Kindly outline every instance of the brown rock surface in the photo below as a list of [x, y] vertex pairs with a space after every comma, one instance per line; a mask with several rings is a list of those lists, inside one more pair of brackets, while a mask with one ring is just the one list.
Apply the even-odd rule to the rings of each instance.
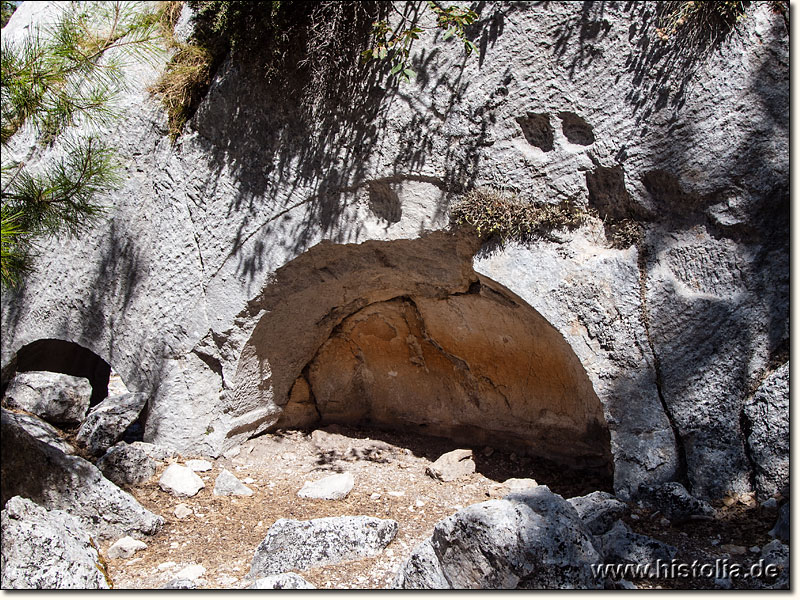
[[366, 423], [389, 427], [403, 426], [472, 443], [491, 443], [558, 460], [600, 465], [608, 464], [608, 434], [599, 401], [581, 365], [560, 334], [528, 306], [515, 300], [512, 294], [483, 280], [471, 293], [451, 295], [444, 299], [400, 298], [369, 305], [343, 321], [310, 364], [308, 371], [310, 388], [323, 422]]

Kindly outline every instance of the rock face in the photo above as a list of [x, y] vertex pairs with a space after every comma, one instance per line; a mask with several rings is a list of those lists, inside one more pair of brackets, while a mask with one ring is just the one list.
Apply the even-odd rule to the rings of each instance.
[[[608, 464], [608, 437], [602, 409], [583, 370], [559, 334], [537, 314], [499, 287], [483, 281], [470, 287], [471, 292], [444, 299], [405, 298], [372, 304], [345, 319], [309, 365], [308, 380], [321, 418], [328, 422], [357, 423], [365, 421], [380, 425], [413, 428], [471, 443], [485, 443], [502, 439], [504, 446], [529, 447], [529, 452], [600, 467]], [[572, 439], [569, 445], [562, 444], [565, 438]]]
[[377, 555], [395, 536], [398, 526], [396, 521], [363, 516], [345, 516], [324, 518], [302, 521], [280, 519], [271, 526], [266, 536], [256, 549], [249, 576], [255, 578], [282, 573], [293, 570], [302, 570], [316, 566], [335, 564], [347, 560]]
[[3, 541], [0, 551], [2, 558], [2, 588], [6, 590], [33, 589], [110, 589], [101, 565], [98, 551], [89, 534], [78, 520], [61, 510], [49, 511], [26, 499], [16, 496], [9, 499], [0, 513], [0, 527]]
[[98, 468], [80, 457], [64, 454], [61, 450], [32, 437], [10, 417], [4, 408], [0, 413], [1, 432], [0, 437], [0, 488], [3, 503], [10, 498], [18, 495], [29, 499], [50, 510], [57, 509], [66, 511], [78, 519], [90, 534], [100, 539], [118, 538], [128, 534], [153, 534], [163, 525], [163, 519], [145, 509], [129, 494], [120, 489], [104, 477]]
[[756, 490], [760, 501], [773, 496], [789, 483], [789, 448], [790, 441], [789, 418], [789, 363], [788, 361], [763, 381], [752, 397], [745, 405], [744, 412], [748, 425], [747, 443], [750, 457], [755, 465], [755, 476]]
[[22, 409], [32, 413], [53, 424], [71, 426], [79, 424], [88, 410], [92, 391], [91, 385], [87, 379], [63, 374], [43, 371], [19, 372], [10, 383], [3, 398], [8, 407]]
[[[464, 61], [462, 49], [425, 35], [414, 43], [421, 75], [403, 88], [357, 69], [336, 73], [310, 118], [299, 102], [314, 85], [300, 73], [275, 86], [234, 58], [224, 62], [177, 145], [168, 139], [165, 112], [147, 92], [163, 65], [138, 64], [128, 70], [131, 88], [120, 101], [123, 120], [102, 133], [119, 142], [125, 184], [107, 198], [107, 218], [81, 237], [45, 240], [23, 289], [3, 294], [0, 357], [4, 385], [13, 374], [18, 353], [44, 339], [75, 342], [108, 362], [130, 388], [150, 395], [144, 439], [191, 454], [214, 457], [269, 428], [341, 421], [430, 430], [460, 440], [496, 442], [557, 460], [613, 472], [615, 496], [627, 501], [641, 486], [686, 480], [691, 493], [705, 499], [750, 491], [752, 479], [765, 490], [784, 475], [764, 463], [783, 464], [783, 430], [763, 427], [750, 395], [788, 348], [789, 46], [785, 23], [766, 3], [750, 3], [735, 33], [704, 49], [678, 37], [657, 39], [658, 7], [652, 3], [489, 3], [481, 4], [477, 59]], [[448, 228], [450, 206], [468, 190], [482, 186], [519, 191], [520, 202], [569, 200], [595, 215], [574, 231], [555, 231], [526, 243], [491, 244]], [[19, 41], [33, 21], [52, 22], [60, 3], [22, 6], [4, 29], [4, 40]], [[14, 136], [6, 155], [32, 164], [59, 154], [58, 144], [33, 153], [29, 138]]]
[[86, 447], [93, 455], [98, 456], [102, 454], [119, 440], [127, 428], [137, 419], [147, 400], [147, 395], [138, 393], [130, 393], [120, 396], [108, 397], [90, 411], [85, 417], [77, 434], [76, 439]]
[[418, 547], [396, 577], [393, 587], [404, 589], [528, 589], [597, 588], [602, 586], [592, 574], [590, 565], [600, 562], [600, 556], [592, 545], [591, 536], [572, 507], [561, 497], [552, 493], [546, 486], [539, 486], [528, 491], [509, 495], [504, 500], [492, 500], [465, 508], [436, 524], [431, 538]]

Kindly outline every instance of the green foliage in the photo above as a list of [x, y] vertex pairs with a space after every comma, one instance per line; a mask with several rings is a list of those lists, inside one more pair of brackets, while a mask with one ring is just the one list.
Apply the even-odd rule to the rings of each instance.
[[[465, 27], [473, 23], [479, 17], [473, 10], [454, 6], [442, 8], [435, 2], [429, 1], [425, 3], [419, 2], [408, 2], [406, 8], [406, 12], [402, 13], [394, 7], [394, 3], [389, 3], [400, 18], [400, 23], [393, 31], [388, 20], [380, 20], [373, 23], [373, 35], [374, 41], [372, 47], [361, 52], [363, 61], [391, 59], [393, 65], [389, 74], [409, 82], [416, 74], [410, 66], [410, 53], [413, 42], [427, 29], [437, 29], [445, 30], [442, 39], [445, 41], [453, 37], [461, 40], [468, 55], [477, 50], [473, 42], [466, 38]], [[418, 24], [420, 10], [423, 6], [429, 8], [436, 17], [436, 28], [424, 28]], [[416, 18], [411, 18], [412, 13]]]
[[194, 12], [194, 34], [187, 44], [173, 44], [176, 51], [163, 76], [151, 91], [160, 97], [169, 114], [170, 134], [174, 139], [179, 135], [186, 121], [191, 117], [207, 90], [214, 72], [226, 57], [254, 68], [254, 72], [268, 80], [281, 79], [285, 87], [287, 81], [305, 80], [308, 84], [295, 99], [301, 110], [314, 114], [323, 95], [335, 95], [341, 91], [337, 86], [346, 80], [340, 76], [358, 61], [358, 49], [367, 34], [366, 27], [385, 3], [378, 2], [338, 1], [327, 0], [312, 2], [292, 0], [264, 2], [205, 0], [191, 0], [187, 3]]
[[[99, 195], [114, 188], [119, 181], [117, 164], [112, 147], [101, 139], [97, 131], [99, 126], [108, 124], [115, 115], [113, 100], [124, 84], [124, 71], [131, 61], [154, 56], [159, 38], [157, 16], [125, 3], [86, 3], [79, 6], [69, 4], [54, 25], [45, 29], [35, 29], [21, 42], [12, 46], [4, 40], [0, 64], [1, 126], [4, 156], [15, 134], [24, 129], [34, 132], [41, 147], [59, 144], [59, 151], [33, 169], [21, 161], [3, 161], [0, 203], [2, 207], [2, 282], [7, 285], [19, 284], [39, 236], [62, 234], [74, 234], [89, 226], [103, 211], [97, 200]], [[86, 134], [79, 136], [70, 127], [80, 124]]]
[[4, 27], [10, 19], [17, 7], [18, 3], [8, 0], [2, 0], [0, 3], [0, 27]]
[[745, 17], [745, 11], [750, 2], [730, 0], [710, 1], [700, 0], [678, 1], [673, 0], [660, 3], [662, 25], [655, 30], [661, 41], [666, 41], [678, 34], [684, 39], [695, 41], [714, 41], [734, 28], [739, 21]]
[[524, 202], [518, 196], [484, 188], [476, 188], [467, 193], [451, 209], [451, 220], [457, 225], [472, 227], [478, 235], [486, 239], [496, 239], [504, 243], [510, 240], [524, 241], [535, 238], [550, 237], [552, 232], [559, 229], [577, 227], [587, 219], [588, 213], [579, 205], [570, 201], [564, 201], [558, 204]]

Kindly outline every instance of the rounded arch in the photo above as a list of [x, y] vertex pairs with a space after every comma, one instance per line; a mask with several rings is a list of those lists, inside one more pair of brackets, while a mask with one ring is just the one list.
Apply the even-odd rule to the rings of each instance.
[[94, 406], [107, 397], [109, 380], [111, 373], [111, 366], [102, 358], [90, 350], [74, 342], [57, 339], [47, 338], [34, 341], [20, 348], [16, 354], [16, 371], [20, 372], [33, 371], [51, 371], [88, 379], [92, 387], [90, 406]]
[[268, 429], [338, 423], [409, 429], [450, 438], [457, 442], [509, 447], [576, 467], [601, 467], [613, 472], [610, 437], [602, 405], [582, 364], [563, 336], [537, 311], [501, 284], [475, 273], [471, 266], [475, 245], [457, 235], [439, 232], [416, 239], [357, 244], [319, 244], [283, 267], [258, 299], [251, 303], [251, 315], [263, 311], [239, 358], [230, 407], [240, 415], [232, 420], [227, 437], [255, 435]]

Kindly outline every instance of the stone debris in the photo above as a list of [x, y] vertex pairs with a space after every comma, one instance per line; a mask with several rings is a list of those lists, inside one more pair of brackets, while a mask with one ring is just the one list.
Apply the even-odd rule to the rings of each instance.
[[627, 504], [619, 500], [611, 494], [606, 492], [595, 491], [584, 496], [570, 498], [568, 502], [573, 506], [584, 523], [592, 534], [601, 535], [607, 532], [612, 527], [614, 523], [628, 512]]
[[302, 488], [299, 490], [297, 495], [302, 498], [332, 500], [340, 500], [346, 498], [354, 486], [354, 477], [352, 473], [346, 472], [328, 476], [314, 482], [306, 481]]
[[260, 578], [246, 589], [316, 589], [316, 587], [297, 574], [289, 572]]
[[172, 448], [140, 441], [136, 441], [129, 445], [142, 451], [155, 461], [160, 462], [168, 461], [178, 457], [178, 453]]
[[606, 563], [633, 564], [639, 564], [654, 563], [658, 560], [668, 562], [676, 556], [677, 548], [650, 537], [633, 532], [621, 519], [606, 533], [598, 538], [598, 547]]
[[185, 461], [185, 466], [194, 472], [204, 472], [212, 470], [213, 466], [210, 461], [197, 459], [194, 459]]
[[470, 506], [437, 523], [430, 538], [417, 547], [395, 578], [392, 588], [409, 589], [524, 589], [601, 588], [601, 582], [592, 574], [591, 565], [600, 562], [600, 556], [592, 544], [592, 537], [572, 507], [560, 496], [552, 493], [547, 486], [538, 486], [519, 493], [512, 494], [501, 500], [492, 500]]
[[206, 572], [206, 568], [201, 565], [197, 564], [192, 564], [181, 569], [176, 575], [175, 578], [179, 580], [184, 579], [188, 580], [195, 581], [203, 576]]
[[733, 555], [743, 555], [747, 553], [747, 548], [743, 546], [734, 544], [724, 544], [718, 547], [722, 552]]
[[21, 409], [34, 414], [53, 425], [74, 426], [80, 424], [89, 408], [92, 391], [92, 387], [88, 379], [46, 371], [29, 371], [17, 373], [8, 385], [4, 397], [4, 405], [13, 408]]
[[27, 414], [15, 413], [9, 411], [6, 413], [8, 418], [14, 420], [17, 425], [23, 429], [34, 438], [50, 446], [57, 448], [67, 454], [74, 454], [75, 448], [62, 437], [63, 433], [39, 417]]
[[536, 480], [529, 478], [510, 478], [503, 482], [503, 486], [507, 488], [512, 493], [521, 491], [538, 486]]
[[2, 541], [0, 552], [2, 567], [0, 582], [3, 589], [109, 589], [108, 583], [98, 566], [100, 557], [89, 533], [78, 520], [61, 510], [48, 510], [27, 499], [16, 496], [9, 499], [0, 514], [0, 532]]
[[468, 475], [475, 472], [476, 466], [472, 456], [472, 451], [468, 449], [457, 449], [442, 455], [436, 461], [426, 468], [426, 474], [435, 479], [446, 482], [452, 481]]
[[216, 496], [229, 496], [233, 495], [240, 496], [251, 496], [254, 492], [246, 486], [227, 469], [223, 469], [217, 477], [212, 493]]
[[165, 491], [179, 497], [190, 497], [196, 495], [205, 485], [201, 478], [190, 469], [184, 466], [176, 464], [170, 464], [162, 475], [159, 481], [160, 488]]
[[84, 419], [76, 436], [76, 440], [87, 448], [93, 456], [100, 456], [120, 439], [125, 431], [139, 416], [147, 400], [147, 395], [142, 393], [130, 393], [120, 396], [108, 397], [90, 410]]
[[139, 550], [147, 549], [147, 544], [142, 541], [126, 536], [117, 541], [108, 548], [107, 555], [108, 557], [113, 559], [122, 558], [130, 558]]
[[395, 537], [398, 527], [397, 521], [366, 516], [341, 516], [303, 521], [280, 519], [274, 523], [255, 551], [249, 576], [255, 578], [283, 573], [292, 570], [305, 570], [311, 567], [336, 564], [343, 561], [377, 555]]
[[669, 482], [659, 486], [642, 486], [639, 491], [640, 498], [644, 505], [658, 511], [673, 523], [680, 524], [693, 520], [711, 518], [716, 514], [712, 506], [705, 501], [692, 496], [683, 485], [677, 482]]
[[778, 508], [778, 503], [776, 499], [777, 498], [771, 497], [764, 501], [761, 505], [763, 508], [768, 509]]
[[31, 500], [49, 510], [65, 510], [80, 521], [90, 534], [101, 540], [118, 539], [126, 535], [153, 534], [162, 526], [163, 519], [142, 507], [135, 498], [106, 479], [97, 467], [81, 457], [68, 454], [29, 435], [5, 409], [0, 409], [0, 446], [2, 450], [2, 483], [4, 496], [25, 495]]
[[790, 533], [790, 506], [789, 502], [785, 502], [779, 509], [778, 517], [775, 525], [772, 530], [769, 531], [769, 535], [775, 538], [785, 541], [789, 541]]
[[777, 539], [770, 542], [763, 547], [761, 551], [761, 558], [766, 566], [770, 564], [776, 565], [779, 571], [777, 578], [771, 582], [765, 582], [764, 587], [770, 589], [789, 589], [790, 567], [790, 552], [789, 547]]
[[141, 447], [123, 442], [119, 442], [113, 446], [97, 461], [96, 465], [107, 478], [118, 485], [137, 485], [145, 482], [155, 475], [159, 464], [148, 455]]
[[241, 451], [241, 446], [235, 446], [223, 452], [222, 456], [227, 459], [232, 459], [240, 455]]
[[175, 516], [179, 519], [183, 519], [193, 514], [193, 512], [191, 508], [185, 504], [181, 503], [175, 507], [174, 512]]
[[177, 578], [172, 580], [159, 589], [172, 590], [186, 590], [197, 589], [197, 582], [193, 580], [189, 579], [181, 578]]

